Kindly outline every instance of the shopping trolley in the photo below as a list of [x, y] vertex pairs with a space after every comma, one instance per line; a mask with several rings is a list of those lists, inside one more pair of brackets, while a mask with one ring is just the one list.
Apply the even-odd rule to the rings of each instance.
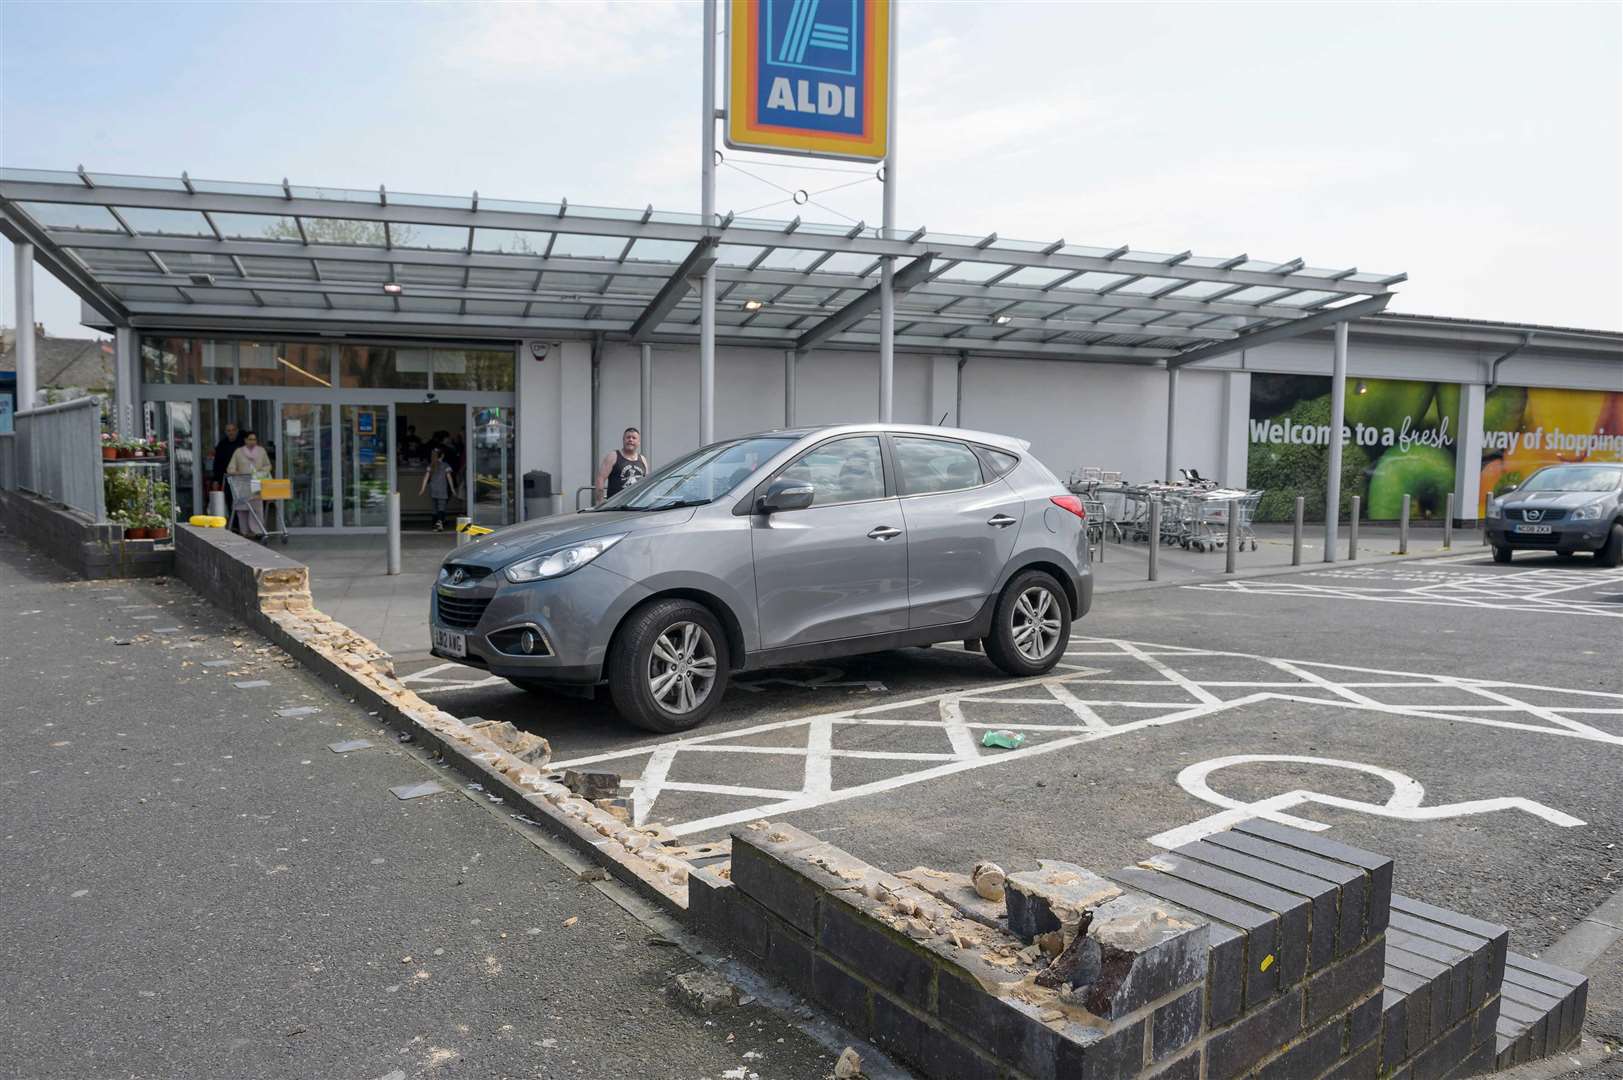
[[[253, 531], [245, 534], [266, 543], [278, 536], [285, 546], [289, 540], [285, 519], [285, 502], [291, 498], [291, 480], [284, 478], [261, 478], [246, 474], [227, 474], [226, 479], [229, 485], [233, 501], [232, 524], [246, 524]], [[256, 499], [264, 503], [267, 508], [274, 507], [277, 528], [272, 530], [254, 503]]]

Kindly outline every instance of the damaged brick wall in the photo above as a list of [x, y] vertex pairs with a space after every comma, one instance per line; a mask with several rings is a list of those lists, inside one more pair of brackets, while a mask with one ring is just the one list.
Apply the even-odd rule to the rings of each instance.
[[988, 889], [971, 876], [919, 867], [893, 876], [786, 824], [762, 821], [734, 832], [731, 865], [697, 870], [690, 880], [688, 913], [696, 928], [730, 943], [741, 958], [826, 1008], [847, 1025], [931, 1077], [1054, 1080], [1130, 1077], [1285, 1080], [1465, 1077], [1528, 1057], [1575, 1044], [1582, 1021], [1583, 980], [1567, 971], [1510, 967], [1529, 1025], [1508, 1029], [1500, 1013], [1506, 929], [1391, 894], [1393, 860], [1296, 830], [1255, 820], [1103, 877], [1069, 863], [1045, 861]]

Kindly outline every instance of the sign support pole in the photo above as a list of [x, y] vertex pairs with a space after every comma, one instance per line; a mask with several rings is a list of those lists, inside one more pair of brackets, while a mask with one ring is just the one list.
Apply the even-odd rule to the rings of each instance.
[[1325, 511], [1324, 562], [1336, 561], [1343, 448], [1341, 435], [1345, 420], [1345, 384], [1347, 375], [1348, 323], [1345, 319], [1335, 324], [1331, 403], [1330, 432]]
[[[895, 212], [898, 155], [896, 113], [897, 83], [897, 32], [896, 27], [898, 0], [889, 0], [889, 26], [887, 96], [887, 137], [882, 190], [882, 235], [886, 240], [894, 238], [896, 225]], [[894, 290], [895, 257], [889, 256], [883, 259], [881, 270], [879, 421], [885, 423], [893, 422], [895, 297]]]
[[[703, 0], [703, 52], [701, 214], [707, 230], [715, 228], [716, 148], [716, 64], [717, 0]], [[715, 318], [717, 272], [712, 264], [702, 277], [699, 290], [701, 299], [699, 355], [700, 367], [699, 442], [702, 447], [714, 441]]]

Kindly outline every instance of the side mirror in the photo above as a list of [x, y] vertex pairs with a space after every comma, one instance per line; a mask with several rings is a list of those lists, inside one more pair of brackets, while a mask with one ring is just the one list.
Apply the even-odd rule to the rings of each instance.
[[1498, 493], [1495, 497], [1502, 498], [1518, 490], [1520, 485], [1515, 484], [1511, 484]]
[[778, 479], [771, 484], [765, 494], [758, 499], [756, 505], [757, 513], [765, 514], [804, 509], [812, 505], [815, 493], [812, 485], [800, 480]]

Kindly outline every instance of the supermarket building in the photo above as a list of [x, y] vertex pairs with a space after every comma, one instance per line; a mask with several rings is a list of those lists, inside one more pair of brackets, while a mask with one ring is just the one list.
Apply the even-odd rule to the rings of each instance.
[[[1060, 477], [1090, 465], [1140, 482], [1189, 467], [1226, 484], [1312, 494], [1315, 449], [1343, 326], [1348, 446], [1344, 474], [1411, 488], [1425, 517], [1438, 489], [1452, 489], [1459, 520], [1475, 519], [1486, 489], [1547, 459], [1623, 460], [1623, 333], [1388, 313], [1403, 275], [1257, 259], [872, 228], [490, 199], [266, 184], [0, 169], [0, 231], [16, 244], [21, 269], [41, 265], [84, 300], [85, 323], [115, 335], [117, 430], [171, 441], [170, 476], [179, 515], [203, 510], [209, 453], [226, 421], [257, 430], [296, 491], [288, 517], [295, 530], [381, 531], [387, 490], [414, 496], [422, 447], [437, 439], [457, 448], [473, 519], [497, 527], [543, 511], [550, 500], [523, 498], [524, 474], [547, 472], [561, 509], [586, 502], [596, 460], [635, 425], [657, 466], [697, 446], [705, 424], [720, 438], [773, 427], [881, 419], [993, 430], [1025, 438]], [[879, 344], [879, 268], [886, 257], [895, 265], [895, 360], [886, 373]], [[696, 279], [713, 267], [719, 284], [713, 363], [702, 363]], [[33, 321], [29, 273], [17, 274], [19, 325]], [[30, 389], [19, 357], [18, 408]]]

